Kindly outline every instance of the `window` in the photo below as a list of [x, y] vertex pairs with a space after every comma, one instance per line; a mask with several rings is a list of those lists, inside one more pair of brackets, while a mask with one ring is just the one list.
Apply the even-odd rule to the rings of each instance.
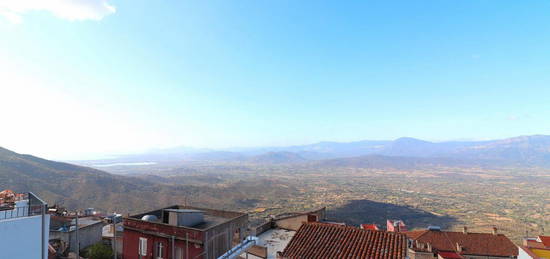
[[140, 237], [139, 240], [139, 255], [142, 256], [147, 256], [147, 239], [142, 237]]
[[163, 243], [159, 242], [157, 242], [156, 245], [156, 250], [155, 248], [156, 252], [155, 257], [157, 259], [162, 259], [163, 257], [164, 251], [164, 247]]

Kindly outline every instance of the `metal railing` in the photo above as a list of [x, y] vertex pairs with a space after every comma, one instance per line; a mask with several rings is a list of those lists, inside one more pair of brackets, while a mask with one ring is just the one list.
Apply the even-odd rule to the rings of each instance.
[[[0, 211], [0, 220], [17, 218], [34, 216], [41, 215], [45, 214], [47, 210], [47, 204], [35, 195], [32, 193], [27, 193], [23, 198], [16, 201], [17, 203], [11, 206]], [[23, 202], [28, 201], [25, 203]]]

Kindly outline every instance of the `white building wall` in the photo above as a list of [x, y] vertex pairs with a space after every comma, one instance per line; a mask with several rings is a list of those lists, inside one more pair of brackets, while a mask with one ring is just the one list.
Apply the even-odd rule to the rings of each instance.
[[528, 254], [521, 248], [517, 248], [519, 249], [519, 253], [517, 258], [520, 259], [533, 259], [533, 257], [532, 257]]
[[[28, 217], [24, 217], [0, 220], [0, 258], [21, 259], [40, 259], [42, 254], [41, 249], [44, 251], [45, 259], [47, 258], [48, 252], [49, 226], [50, 217], [47, 213], [44, 217], [44, 222], [43, 231], [41, 230], [42, 224], [42, 215]], [[41, 233], [44, 233], [44, 246], [42, 247]]]

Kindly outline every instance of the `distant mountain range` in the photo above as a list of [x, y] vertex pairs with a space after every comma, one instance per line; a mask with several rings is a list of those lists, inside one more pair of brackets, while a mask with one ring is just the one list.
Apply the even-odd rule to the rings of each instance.
[[93, 161], [76, 161], [76, 163], [87, 165], [118, 162], [153, 162], [160, 163], [169, 162], [173, 163], [195, 161], [224, 162], [240, 162], [269, 164], [300, 163], [318, 163], [323, 165], [344, 164], [358, 165], [360, 160], [371, 161], [371, 165], [384, 164], [401, 164], [422, 165], [426, 164], [443, 165], [480, 165], [531, 166], [550, 166], [550, 136], [544, 135], [533, 135], [498, 140], [478, 141], [459, 141], [433, 142], [412, 138], [401, 138], [391, 141], [374, 141], [368, 140], [344, 143], [334, 142], [321, 142], [316, 144], [282, 147], [238, 148], [220, 150], [196, 149], [183, 147], [163, 150], [157, 150], [141, 154], [121, 156], [114, 159]]
[[[539, 167], [550, 168], [550, 136], [537, 135], [512, 138], [500, 140], [461, 142], [431, 142], [410, 138], [402, 138], [392, 141], [362, 141], [346, 143], [328, 142], [300, 146], [231, 150], [215, 150], [173, 149], [169, 151], [159, 150], [150, 153], [124, 156], [116, 159], [96, 161], [80, 161], [81, 164], [152, 162], [169, 165], [172, 169], [184, 168], [186, 162], [195, 161], [207, 162], [219, 167], [219, 173], [223, 173], [224, 168], [250, 164], [249, 168], [254, 168], [258, 165], [295, 166], [317, 168], [348, 167], [363, 168], [418, 169], [436, 166], [463, 167], [484, 166]], [[207, 185], [198, 186], [183, 178], [178, 184], [168, 181], [160, 181], [144, 177], [119, 176], [88, 167], [47, 160], [30, 155], [19, 154], [0, 147], [0, 189], [13, 189], [20, 192], [33, 191], [48, 201], [60, 202], [66, 206], [75, 208], [82, 204], [87, 206], [124, 212], [142, 211], [159, 205], [182, 204], [188, 196], [204, 205], [220, 206], [231, 201], [247, 200], [250, 190], [264, 189], [273, 191], [288, 192], [290, 187], [281, 188], [269, 188], [279, 183], [261, 181], [250, 183], [250, 187], [243, 189], [242, 183], [237, 183], [215, 187]], [[145, 171], [154, 172], [145, 167]]]

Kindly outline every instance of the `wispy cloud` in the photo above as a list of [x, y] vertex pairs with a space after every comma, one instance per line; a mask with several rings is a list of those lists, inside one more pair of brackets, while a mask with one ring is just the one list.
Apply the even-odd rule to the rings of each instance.
[[506, 120], [513, 121], [522, 120], [531, 118], [531, 115], [527, 114], [510, 114], [506, 116]]
[[0, 0], [0, 16], [4, 17], [8, 22], [17, 24], [23, 21], [23, 15], [31, 11], [47, 11], [60, 18], [72, 21], [93, 20], [99, 20], [108, 15], [116, 12], [116, 8], [112, 5], [108, 3], [108, 0]]
[[516, 115], [508, 115], [506, 119], [511, 121], [515, 121], [519, 119], [520, 119], [520, 117]]

